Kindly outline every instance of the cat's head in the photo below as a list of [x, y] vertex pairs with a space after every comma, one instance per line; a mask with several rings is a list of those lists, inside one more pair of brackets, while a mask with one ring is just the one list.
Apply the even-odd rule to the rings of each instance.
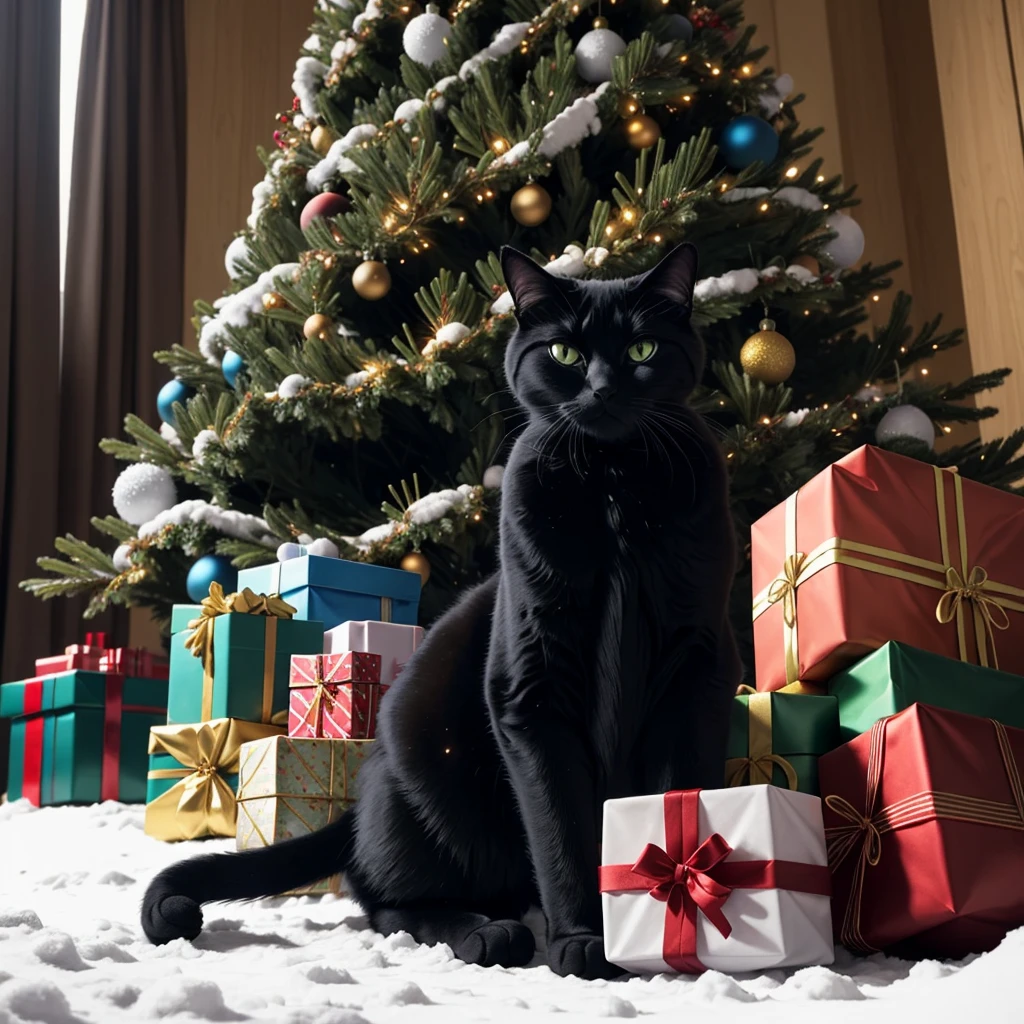
[[514, 302], [518, 329], [507, 346], [505, 365], [507, 379], [517, 400], [534, 417], [548, 421], [569, 420], [587, 435], [608, 443], [624, 442], [640, 431], [643, 417], [670, 418], [673, 408], [682, 406], [702, 375], [704, 360], [703, 344], [689, 323], [698, 261], [695, 247], [686, 243], [672, 250], [653, 270], [618, 281], [580, 281], [555, 277], [519, 251], [505, 246], [501, 254], [504, 276]]

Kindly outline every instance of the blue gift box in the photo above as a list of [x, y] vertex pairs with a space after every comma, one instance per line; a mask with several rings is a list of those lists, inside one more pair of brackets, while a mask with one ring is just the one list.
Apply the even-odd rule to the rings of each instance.
[[351, 620], [375, 620], [416, 626], [421, 584], [419, 573], [323, 556], [306, 555], [297, 558], [243, 570], [238, 575], [237, 589], [248, 587], [257, 592], [267, 594], [277, 593], [296, 609], [296, 619], [323, 621], [324, 631]]

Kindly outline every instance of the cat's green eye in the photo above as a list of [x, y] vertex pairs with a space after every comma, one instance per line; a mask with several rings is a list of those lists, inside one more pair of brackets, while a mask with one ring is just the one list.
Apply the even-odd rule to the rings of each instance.
[[655, 352], [658, 346], [657, 342], [652, 340], [644, 340], [630, 346], [628, 350], [628, 356], [633, 362], [640, 363], [647, 361]]
[[553, 358], [559, 363], [568, 366], [574, 365], [580, 361], [581, 355], [577, 349], [571, 346], [561, 343], [556, 342], [551, 345], [549, 350]]

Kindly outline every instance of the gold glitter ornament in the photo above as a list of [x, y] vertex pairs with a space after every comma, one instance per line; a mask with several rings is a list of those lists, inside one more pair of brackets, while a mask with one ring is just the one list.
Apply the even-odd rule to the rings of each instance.
[[745, 374], [766, 384], [780, 384], [789, 378], [795, 367], [796, 357], [794, 348], [787, 338], [775, 330], [775, 321], [765, 317], [760, 323], [758, 331], [747, 339], [740, 350], [740, 361]]

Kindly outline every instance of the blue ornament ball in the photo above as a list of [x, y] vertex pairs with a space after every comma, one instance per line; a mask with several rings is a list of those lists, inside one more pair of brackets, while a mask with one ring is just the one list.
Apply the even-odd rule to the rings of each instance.
[[231, 559], [225, 556], [212, 554], [203, 556], [192, 565], [187, 575], [186, 588], [189, 599], [198, 604], [209, 594], [210, 583], [219, 582], [226, 594], [235, 592], [237, 584], [237, 571], [231, 563]]
[[726, 162], [733, 168], [738, 170], [746, 167], [757, 160], [769, 165], [777, 157], [779, 146], [779, 138], [773, 127], [764, 119], [751, 115], [740, 115], [726, 125], [719, 142], [719, 148]]
[[221, 363], [221, 367], [223, 375], [228, 384], [233, 387], [239, 374], [244, 367], [244, 362], [241, 356], [231, 350], [227, 350], [224, 355]]
[[692, 40], [694, 31], [693, 26], [690, 20], [681, 14], [673, 14], [666, 17], [666, 25], [664, 33], [667, 38], [676, 41], [682, 41], [688, 43]]
[[160, 390], [157, 397], [157, 409], [161, 420], [170, 426], [175, 427], [173, 408], [174, 403], [178, 402], [184, 405], [193, 392], [179, 378], [174, 378], [166, 383]]

